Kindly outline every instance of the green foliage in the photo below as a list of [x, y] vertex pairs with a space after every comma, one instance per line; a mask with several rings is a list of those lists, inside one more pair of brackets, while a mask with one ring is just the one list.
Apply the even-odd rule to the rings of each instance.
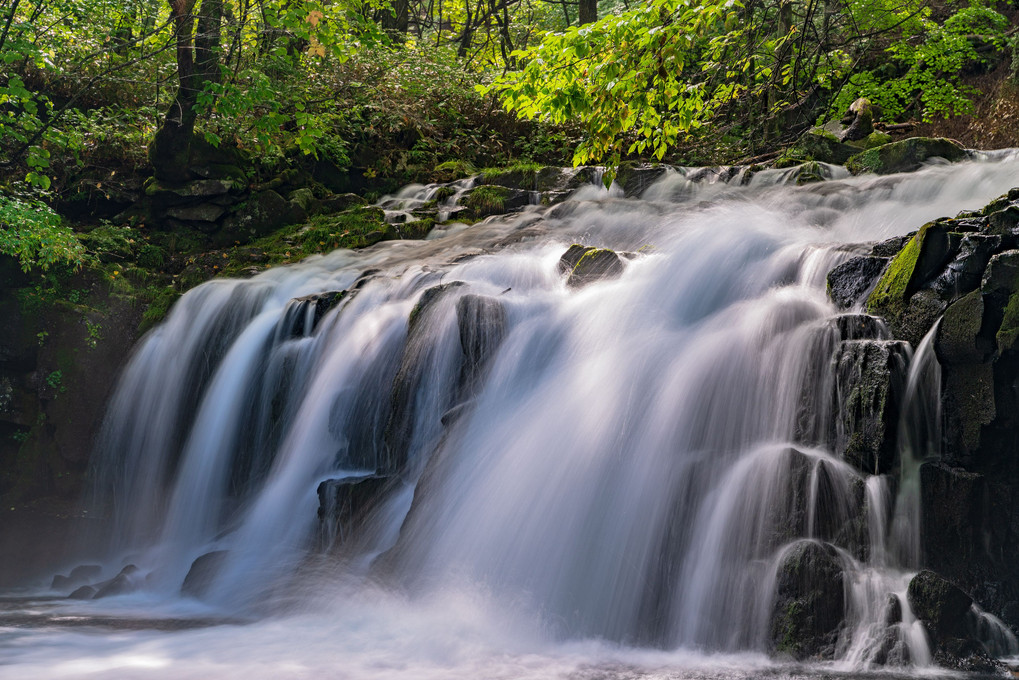
[[55, 265], [60, 264], [76, 269], [81, 267], [86, 261], [86, 251], [70, 228], [64, 225], [60, 217], [50, 208], [41, 202], [0, 195], [0, 253], [16, 258], [25, 273], [36, 267], [44, 271]]
[[[941, 24], [921, 14], [887, 50], [896, 68], [890, 69], [886, 66], [853, 74], [833, 105], [835, 111], [845, 110], [852, 101], [861, 96], [866, 97], [880, 107], [884, 120], [896, 120], [911, 112], [928, 122], [936, 118], [972, 112], [975, 89], [963, 84], [961, 75], [966, 67], [989, 63], [988, 54], [977, 52], [976, 38], [997, 50], [1004, 49], [1009, 20], [1000, 13], [973, 0], [972, 5], [959, 10]], [[889, 69], [902, 75], [885, 76]]]

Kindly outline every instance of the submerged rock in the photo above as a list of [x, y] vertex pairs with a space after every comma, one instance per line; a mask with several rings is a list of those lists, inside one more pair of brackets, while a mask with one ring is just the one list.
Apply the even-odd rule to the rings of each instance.
[[622, 261], [618, 254], [609, 249], [590, 248], [585, 251], [571, 271], [567, 280], [567, 287], [578, 288], [598, 280], [614, 278], [620, 275], [623, 270]]
[[203, 554], [194, 560], [181, 586], [181, 593], [194, 597], [201, 597], [205, 595], [221, 568], [228, 554], [227, 550], [219, 550]]
[[137, 589], [139, 584], [137, 574], [139, 570], [137, 566], [133, 565], [127, 565], [112, 579], [95, 586], [97, 590], [93, 599], [101, 599], [106, 597], [118, 595], [130, 592]]
[[53, 577], [51, 588], [58, 590], [64, 590], [84, 584], [90, 584], [102, 574], [102, 568], [100, 565], [78, 565], [72, 569], [68, 576], [58, 574]]

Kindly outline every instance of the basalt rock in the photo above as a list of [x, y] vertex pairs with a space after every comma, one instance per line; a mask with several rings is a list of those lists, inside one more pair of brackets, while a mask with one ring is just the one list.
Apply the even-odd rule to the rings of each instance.
[[888, 262], [887, 258], [868, 256], [859, 256], [851, 259], [832, 269], [827, 276], [827, 292], [833, 303], [842, 308], [849, 308], [861, 303], [873, 288]]
[[908, 349], [905, 344], [897, 341], [861, 340], [844, 342], [836, 359], [836, 390], [842, 399], [836, 410], [835, 450], [847, 463], [868, 474], [881, 474], [889, 471], [895, 462], [897, 452], [896, 441], [897, 427], [908, 359]]
[[[865, 303], [867, 311], [883, 318], [894, 339], [908, 341], [915, 349], [937, 323], [932, 345], [940, 370], [940, 419], [944, 434], [921, 454], [935, 457], [921, 466], [922, 563], [958, 583], [963, 592], [973, 593], [988, 611], [1019, 626], [1019, 501], [1019, 380], [1019, 252], [1016, 233], [1019, 219], [1019, 190], [1012, 190], [981, 209], [930, 222], [902, 243], [890, 241], [872, 248], [869, 257], [889, 257], [888, 263]], [[849, 438], [862, 439], [875, 430], [863, 422], [841, 422]], [[831, 279], [839, 290], [848, 289], [853, 272], [832, 270]], [[852, 293], [839, 296], [842, 301], [854, 299]]]

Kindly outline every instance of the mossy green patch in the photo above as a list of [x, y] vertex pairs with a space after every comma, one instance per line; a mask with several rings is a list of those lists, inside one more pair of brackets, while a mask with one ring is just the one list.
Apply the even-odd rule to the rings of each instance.
[[934, 223], [929, 223], [919, 230], [890, 262], [867, 300], [867, 311], [873, 314], [882, 314], [892, 310], [899, 311], [902, 305], [908, 300], [910, 284], [919, 258], [926, 232]]
[[957, 142], [942, 138], [914, 137], [870, 148], [846, 160], [846, 167], [854, 174], [872, 173], [879, 174], [889, 174], [916, 170], [926, 161], [933, 157], [940, 157], [952, 162], [961, 160], [966, 157], [966, 152]]
[[996, 342], [999, 353], [1009, 350], [1015, 350], [1019, 336], [1019, 291], [1012, 293], [1005, 307], [1002, 322], [996, 334]]
[[505, 203], [510, 194], [510, 190], [503, 186], [489, 185], [484, 185], [476, 188], [469, 194], [464, 205], [474, 217], [478, 218], [501, 213], [505, 211]]

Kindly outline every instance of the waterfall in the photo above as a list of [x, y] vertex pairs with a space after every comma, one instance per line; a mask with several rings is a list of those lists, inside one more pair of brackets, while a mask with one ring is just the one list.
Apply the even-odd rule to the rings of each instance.
[[[310, 579], [339, 578], [391, 589], [418, 600], [479, 588], [540, 620], [542, 633], [555, 640], [599, 639], [643, 647], [732, 653], [775, 652], [839, 659], [843, 667], [930, 663], [930, 649], [904, 595], [912, 571], [919, 567], [919, 463], [939, 446], [938, 371], [929, 336], [915, 351], [889, 339], [881, 324], [858, 311], [840, 312], [825, 298], [825, 273], [854, 254], [849, 245], [899, 236], [942, 214], [979, 206], [1008, 188], [1017, 161], [1010, 156], [882, 178], [848, 178], [826, 167], [827, 182], [799, 187], [787, 172], [763, 172], [747, 180], [737, 168], [717, 171], [710, 182], [688, 170], [668, 172], [638, 200], [591, 184], [555, 207], [533, 206], [425, 241], [383, 243], [360, 252], [339, 251], [243, 280], [213, 281], [188, 292], [137, 349], [116, 388], [95, 461], [93, 503], [113, 521], [99, 557], [109, 576], [130, 562], [148, 576], [140, 590], [152, 598], [175, 601], [196, 558], [218, 555], [200, 590], [204, 603], [230, 615], [257, 617], [301, 598]], [[846, 451], [845, 399], [853, 365], [878, 358], [902, 381], [892, 396], [902, 402], [888, 458], [856, 461]], [[625, 257], [621, 276], [571, 288], [558, 268], [559, 257], [574, 242], [615, 249]], [[830, 603], [836, 616], [809, 643], [781, 641], [780, 627], [801, 630], [793, 602]], [[414, 187], [382, 202], [394, 214], [436, 196], [435, 187]], [[472, 183], [465, 180], [443, 198], [446, 215]]]

